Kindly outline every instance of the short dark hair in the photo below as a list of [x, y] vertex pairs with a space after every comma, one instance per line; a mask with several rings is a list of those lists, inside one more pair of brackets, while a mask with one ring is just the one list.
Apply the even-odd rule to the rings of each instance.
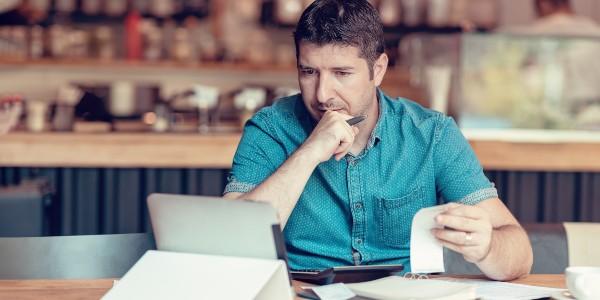
[[299, 56], [299, 47], [301, 40], [319, 45], [334, 44], [358, 47], [360, 52], [360, 57], [366, 59], [372, 76], [374, 63], [385, 50], [383, 27], [378, 11], [366, 0], [317, 0], [305, 9], [297, 25], [294, 35], [297, 60]]

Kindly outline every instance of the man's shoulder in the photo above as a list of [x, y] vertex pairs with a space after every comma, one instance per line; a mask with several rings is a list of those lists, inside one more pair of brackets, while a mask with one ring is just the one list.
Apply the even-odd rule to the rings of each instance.
[[427, 108], [411, 100], [399, 97], [400, 98], [391, 98], [387, 97], [388, 105], [387, 113], [402, 120], [404, 124], [411, 124], [417, 127], [427, 127], [427, 125], [444, 121], [446, 117], [443, 113]]

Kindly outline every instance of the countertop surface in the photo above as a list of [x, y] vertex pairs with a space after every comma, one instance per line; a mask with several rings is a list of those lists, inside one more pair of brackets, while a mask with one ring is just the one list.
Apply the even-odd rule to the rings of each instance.
[[[0, 166], [57, 167], [141, 167], [164, 168], [230, 168], [240, 137], [239, 133], [203, 135], [196, 134], [118, 133], [17, 133], [8, 134], [0, 137]], [[539, 131], [505, 130], [479, 130], [467, 129], [462, 131], [469, 141], [484, 168], [490, 170], [596, 172], [600, 171], [600, 132]]]

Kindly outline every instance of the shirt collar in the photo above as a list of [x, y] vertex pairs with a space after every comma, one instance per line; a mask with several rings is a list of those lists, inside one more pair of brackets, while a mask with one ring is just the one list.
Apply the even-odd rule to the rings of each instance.
[[373, 147], [377, 141], [380, 141], [383, 135], [383, 129], [385, 122], [386, 117], [389, 104], [388, 102], [389, 98], [380, 88], [377, 88], [377, 97], [379, 108], [379, 113], [378, 120], [375, 127], [372, 132], [367, 144], [367, 150]]

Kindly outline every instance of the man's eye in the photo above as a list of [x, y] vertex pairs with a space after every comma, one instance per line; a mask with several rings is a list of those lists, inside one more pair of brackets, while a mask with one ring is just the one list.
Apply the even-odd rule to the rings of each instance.
[[338, 71], [337, 70], [336, 75], [344, 77], [347, 76], [351, 75], [351, 73], [349, 72], [342, 71]]
[[312, 69], [302, 69], [301, 72], [302, 74], [307, 75], [312, 75], [316, 72]]

